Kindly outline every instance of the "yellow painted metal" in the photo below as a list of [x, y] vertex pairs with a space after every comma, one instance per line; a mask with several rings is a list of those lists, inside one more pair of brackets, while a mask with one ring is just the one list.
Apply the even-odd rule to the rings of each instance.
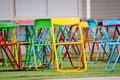
[[19, 63], [18, 60], [18, 52], [16, 42], [16, 26], [12, 31], [12, 42], [16, 44], [11, 46], [12, 48], [12, 52], [16, 53], [15, 54], [15, 58], [17, 62], [17, 65]]
[[86, 22], [80, 22], [79, 24], [81, 28], [88, 28], [88, 23]]
[[[52, 56], [53, 57], [53, 63], [52, 61], [53, 65], [53, 70], [55, 65], [56, 65], [56, 67], [55, 71], [62, 72], [85, 72], [87, 69], [87, 65], [85, 51], [86, 53], [84, 46], [84, 42], [83, 38], [82, 29], [83, 28], [88, 26], [86, 22], [82, 23], [81, 23], [79, 18], [52, 18], [51, 21], [52, 25], [52, 29], [53, 41], [53, 45], [55, 54], [54, 52]], [[81, 62], [79, 62], [79, 67], [74, 69], [75, 68], [71, 69], [60, 69], [59, 67], [58, 56], [57, 47], [56, 49], [57, 45], [73, 45], [71, 44], [81, 45], [81, 49], [83, 49], [80, 51], [83, 51], [78, 54], [80, 54], [79, 58], [80, 60], [81, 56], [83, 57], [84, 67], [85, 68], [81, 68], [80, 66]], [[69, 26], [73, 25], [78, 24], [80, 32], [80, 35], [81, 37], [79, 42], [67, 42], [57, 43], [56, 40], [55, 36], [54, 29], [56, 26], [53, 25], [59, 25], [60, 26], [64, 25], [65, 26], [69, 25]], [[55, 64], [54, 62], [54, 60], [56, 62]], [[83, 54], [84, 55], [81, 54], [82, 52]], [[55, 56], [55, 59], [54, 58]]]
[[[87, 41], [86, 35], [88, 35], [86, 33], [88, 32], [85, 30], [83, 34], [82, 32], [83, 36], [83, 38], [85, 50], [86, 58], [88, 57], [88, 50], [86, 46], [88, 42]], [[83, 29], [87, 29], [89, 28], [88, 23], [86, 22], [80, 22], [80, 27]]]
[[52, 18], [51, 22], [55, 25], [55, 24], [60, 25], [71, 25], [78, 24], [79, 21], [80, 23], [80, 19], [78, 18]]

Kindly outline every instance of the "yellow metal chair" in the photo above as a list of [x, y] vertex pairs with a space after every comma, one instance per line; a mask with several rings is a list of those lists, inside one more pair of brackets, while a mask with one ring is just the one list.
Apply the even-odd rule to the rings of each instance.
[[82, 32], [84, 43], [84, 44], [86, 56], [86, 58], [88, 58], [88, 54], [90, 45], [90, 42], [88, 38], [88, 32], [89, 30], [88, 23], [84, 21], [85, 22], [81, 21], [83, 22], [80, 22], [80, 26], [82, 29], [83, 34]]
[[[52, 27], [53, 43], [53, 45], [55, 53], [52, 54], [52, 66], [53, 70], [60, 72], [83, 72], [87, 70], [86, 56], [85, 53], [84, 42], [82, 32], [82, 27], [85, 27], [86, 25], [86, 23], [81, 23], [79, 18], [53, 18], [51, 19]], [[76, 56], [71, 56], [74, 55]]]

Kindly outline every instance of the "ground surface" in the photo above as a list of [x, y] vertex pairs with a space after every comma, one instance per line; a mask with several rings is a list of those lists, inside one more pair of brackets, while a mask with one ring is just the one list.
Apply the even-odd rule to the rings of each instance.
[[113, 76], [111, 77], [93, 77], [81, 78], [73, 78], [61, 79], [47, 79], [50, 80], [120, 80], [120, 76]]
[[9, 67], [1, 67], [0, 65], [0, 80], [120, 80], [120, 63], [118, 63], [116, 68], [115, 68], [114, 72], [107, 72], [105, 71], [105, 67], [106, 63], [104, 62], [99, 62], [96, 64], [88, 64], [88, 68], [86, 72], [80, 73], [81, 72], [77, 73], [63, 73], [55, 72], [51, 70], [35, 71], [16, 71], [10, 70], [13, 68]]

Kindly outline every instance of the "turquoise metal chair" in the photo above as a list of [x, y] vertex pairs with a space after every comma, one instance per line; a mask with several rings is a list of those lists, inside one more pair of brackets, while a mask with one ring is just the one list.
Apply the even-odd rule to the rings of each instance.
[[[104, 40], [103, 37], [105, 36], [102, 36], [101, 29], [102, 28], [98, 26], [98, 22], [95, 20], [88, 20], [89, 29], [92, 35], [93, 34], [94, 36], [93, 40], [91, 44], [91, 48], [88, 54], [88, 63], [97, 63], [98, 60], [100, 60], [104, 61], [105, 60], [104, 56], [107, 55], [104, 44]], [[93, 60], [93, 58], [94, 56], [95, 60]]]
[[[106, 43], [107, 46], [108, 44], [108, 46], [109, 50], [108, 48], [109, 52], [109, 58], [107, 63], [105, 69], [107, 72], [113, 72], [115, 69], [118, 62], [120, 62], [120, 52], [119, 48], [120, 42], [119, 30], [120, 24], [120, 20], [104, 20], [103, 22], [103, 26], [114, 30], [114, 34], [112, 38], [109, 38], [109, 35], [111, 36], [112, 34], [108, 34], [106, 31], [106, 34], [108, 39]], [[112, 66], [112, 68], [109, 67]], [[119, 34], [116, 34], [117, 33]]]
[[[117, 47], [119, 47], [120, 45], [120, 36], [119, 36], [116, 42], [107, 42], [107, 45], [113, 46], [112, 47], [110, 51], [110, 55], [107, 63], [105, 69], [107, 72], [113, 72], [114, 71], [116, 67], [118, 62], [120, 62], [120, 49], [119, 52], [116, 52]], [[111, 66], [113, 67], [111, 69], [110, 65]], [[111, 65], [111, 64], [112, 64], [113, 65]]]

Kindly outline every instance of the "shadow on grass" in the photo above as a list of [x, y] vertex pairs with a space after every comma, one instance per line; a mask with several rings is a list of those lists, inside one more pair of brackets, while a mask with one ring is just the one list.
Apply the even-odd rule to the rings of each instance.
[[26, 75], [24, 76], [20, 76], [10, 77], [13, 78], [19, 78], [23, 77], [21, 78], [26, 77], [47, 77], [50, 76], [48, 77], [53, 76], [51, 77], [56, 76], [62, 76], [60, 75], [29, 75], [31, 76]]
[[[0, 70], [0, 72], [17, 72], [15, 71], [19, 72], [17, 71], [21, 72], [26, 71], [24, 72], [29, 71], [37, 71], [35, 70], [18, 70], [9, 69], [5, 70]], [[42, 73], [44, 70], [41, 70]]]

